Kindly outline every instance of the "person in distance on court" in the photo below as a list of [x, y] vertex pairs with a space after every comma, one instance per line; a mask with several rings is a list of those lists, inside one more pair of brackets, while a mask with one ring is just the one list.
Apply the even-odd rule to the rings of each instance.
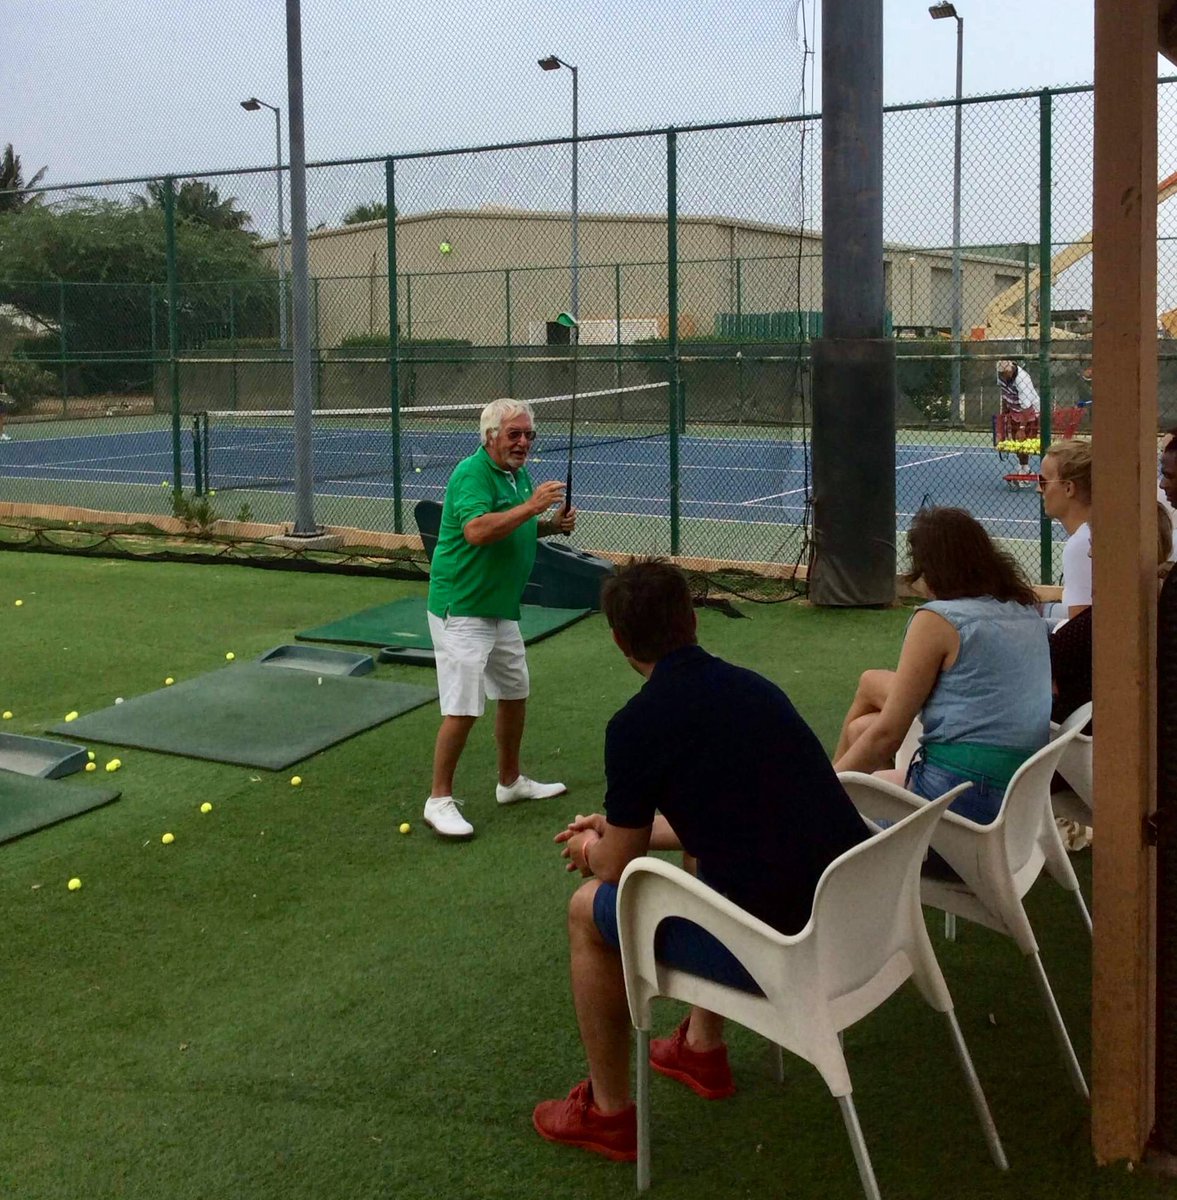
[[567, 790], [562, 783], [539, 783], [521, 774], [519, 761], [529, 683], [524, 644], [519, 629], [520, 601], [534, 563], [537, 537], [573, 532], [576, 522], [576, 508], [551, 509], [563, 499], [564, 484], [549, 480], [534, 487], [525, 465], [536, 435], [529, 404], [505, 397], [491, 402], [481, 411], [479, 450], [458, 464], [447, 483], [438, 538], [432, 558], [427, 608], [436, 662], [442, 721], [435, 745], [431, 791], [424, 808], [424, 821], [442, 838], [467, 839], [474, 831], [453, 795], [454, 775], [469, 734], [488, 697], [497, 701], [495, 723], [499, 778], [495, 796], [499, 804], [556, 796]]
[[[694, 859], [699, 879], [784, 933], [797, 933], [809, 919], [816, 884], [829, 862], [870, 835], [838, 781], [820, 743], [778, 686], [754, 672], [712, 657], [697, 644], [695, 614], [686, 577], [664, 561], [638, 561], [619, 568], [602, 586], [602, 606], [618, 648], [645, 683], [608, 724], [605, 737], [606, 811], [578, 817], [556, 836], [570, 869], [591, 877], [571, 897], [568, 920], [573, 998], [591, 1076], [564, 1098], [539, 1103], [532, 1122], [540, 1136], [622, 1161], [636, 1158], [636, 1114], [629, 1088], [630, 1026], [617, 933], [617, 884], [627, 863], [653, 849], [682, 849]], [[707, 1099], [723, 1099], [735, 1090], [722, 1036], [723, 1018], [695, 1007], [672, 1036], [650, 1042], [651, 1065]], [[678, 967], [752, 992], [760, 990], [745, 969], [718, 941], [692, 922], [671, 920], [659, 927], [658, 957]]]
[[[974, 785], [953, 802], [952, 811], [983, 825], [996, 819], [1008, 782], [1023, 761], [1047, 743], [1050, 734], [1051, 680], [1047, 627], [1037, 611], [1035, 593], [1012, 558], [996, 549], [984, 528], [963, 508], [935, 507], [919, 510], [908, 531], [910, 567], [906, 580], [929, 600], [910, 619], [896, 669], [864, 671], [842, 728], [834, 760], [836, 770], [874, 772], [932, 800], [965, 781]], [[917, 715], [922, 721], [921, 743], [905, 775], [893, 770], [893, 759]]]
[[[1001, 413], [1014, 414], [1016, 418], [1028, 422], [1032, 420], [1035, 431], [1037, 430], [1037, 415], [1040, 410], [1040, 399], [1028, 373], [1011, 360], [1000, 360], [996, 369], [1000, 392]], [[1020, 452], [1017, 456], [1023, 472], [1027, 472], [1029, 459], [1027, 454]]]

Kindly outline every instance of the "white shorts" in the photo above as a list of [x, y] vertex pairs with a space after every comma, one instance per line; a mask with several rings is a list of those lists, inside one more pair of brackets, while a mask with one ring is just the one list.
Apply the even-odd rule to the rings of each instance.
[[435, 655], [441, 711], [444, 716], [482, 716], [487, 698], [513, 700], [526, 699], [529, 694], [529, 678], [524, 645], [517, 621], [491, 618], [450, 616], [443, 619], [429, 612], [428, 622]]

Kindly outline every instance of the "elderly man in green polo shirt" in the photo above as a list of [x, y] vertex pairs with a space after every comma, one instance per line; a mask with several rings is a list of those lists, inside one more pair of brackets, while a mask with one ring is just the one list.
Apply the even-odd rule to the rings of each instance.
[[495, 728], [499, 780], [495, 795], [499, 804], [551, 797], [567, 791], [563, 783], [539, 783], [521, 774], [519, 760], [529, 682], [524, 646], [519, 629], [520, 601], [534, 562], [537, 537], [572, 532], [576, 523], [576, 509], [564, 506], [546, 516], [563, 498], [564, 484], [551, 480], [534, 487], [525, 466], [535, 435], [531, 406], [515, 399], [498, 399], [484, 407], [480, 421], [481, 447], [457, 465], [447, 485], [437, 545], [432, 557], [428, 607], [443, 718], [435, 746], [432, 787], [424, 811], [424, 821], [443, 838], [468, 839], [474, 832], [453, 795], [454, 774], [472, 726], [484, 710], [487, 697], [497, 701]]

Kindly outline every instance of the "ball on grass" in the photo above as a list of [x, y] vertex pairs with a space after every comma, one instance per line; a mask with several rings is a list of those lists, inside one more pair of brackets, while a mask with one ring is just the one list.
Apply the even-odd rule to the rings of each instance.
[[14, 606], [19, 607], [23, 606], [23, 599], [18, 599], [14, 601]]
[[66, 714], [64, 720], [67, 722], [71, 722], [77, 719], [79, 713], [75, 710]]
[[235, 653], [231, 651], [224, 654], [227, 661], [235, 661]]
[[121, 766], [121, 761], [117, 757], [107, 762], [104, 769], [108, 772], [113, 772], [118, 770]]
[[13, 713], [9, 710], [5, 710], [2, 715], [2, 719], [7, 720], [12, 719]]
[[82, 886], [82, 881], [77, 876], [69, 879], [67, 886], [68, 890], [73, 891], [79, 890]]
[[92, 761], [86, 763], [85, 768], [86, 772], [94, 772], [97, 768], [97, 764]]
[[121, 697], [116, 697], [114, 702], [117, 706], [117, 704], [122, 704], [125, 700]]
[[87, 751], [87, 756], [88, 760], [92, 762], [95, 761], [96, 756], [93, 751]]
[[400, 824], [399, 829], [400, 834], [409, 834], [411, 827], [409, 823], [405, 822]]
[[213, 807], [210, 802], [205, 802], [200, 805], [200, 813], [206, 814], [212, 811]]
[[173, 843], [175, 839], [173, 834], [170, 832], [165, 832], [161, 838], [161, 842], [166, 845]]
[[291, 777], [290, 782], [291, 786], [296, 787], [300, 786], [302, 784], [302, 780], [300, 776], [296, 775]]
[[174, 678], [170, 676], [167, 676], [164, 681], [165, 686], [169, 686], [174, 684]]

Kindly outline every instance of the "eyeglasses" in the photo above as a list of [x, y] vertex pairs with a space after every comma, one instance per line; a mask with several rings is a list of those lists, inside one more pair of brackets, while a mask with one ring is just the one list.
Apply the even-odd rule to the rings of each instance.
[[535, 430], [508, 429], [506, 433], [507, 438], [512, 444], [521, 440], [531, 443], [536, 440], [537, 434]]
[[1036, 486], [1039, 493], [1044, 492], [1047, 486], [1052, 483], [1062, 482], [1062, 479], [1049, 479], [1040, 474], [1037, 477], [1037, 482]]

